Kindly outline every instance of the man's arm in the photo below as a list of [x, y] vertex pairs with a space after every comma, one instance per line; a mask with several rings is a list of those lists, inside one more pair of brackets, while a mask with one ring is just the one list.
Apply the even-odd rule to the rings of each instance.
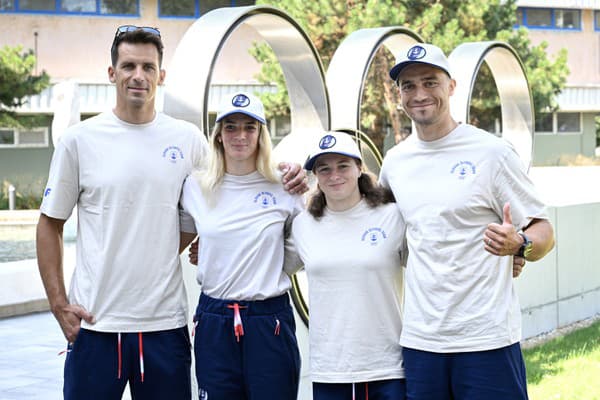
[[47, 295], [51, 310], [58, 322], [68, 342], [74, 342], [80, 328], [81, 318], [90, 323], [95, 323], [94, 317], [81, 306], [69, 304], [64, 283], [63, 262], [63, 228], [65, 220], [57, 219], [41, 214], [37, 227], [36, 238], [36, 245], [38, 265], [42, 281]]
[[182, 232], [184, 231], [180, 232], [180, 241], [179, 254], [181, 254], [196, 237], [197, 235], [196, 233]]
[[[549, 221], [544, 219], [533, 219], [529, 225], [522, 231], [532, 243], [532, 247], [530, 252], [526, 252], [525, 257], [528, 261], [536, 261], [544, 257], [547, 253], [551, 251], [555, 244], [553, 228]], [[518, 251], [521, 245], [525, 240], [519, 235], [520, 240]]]
[[[485, 249], [489, 252], [499, 256], [512, 255], [516, 255], [524, 242], [524, 238], [517, 232], [512, 223], [512, 217], [510, 211], [510, 203], [505, 203], [503, 210], [503, 222], [501, 225], [495, 223], [489, 224], [484, 234]], [[531, 242], [532, 246], [530, 250], [526, 252], [525, 257], [526, 261], [537, 261], [546, 255], [555, 245], [553, 228], [548, 220], [542, 219], [534, 218], [527, 227], [523, 229], [523, 232]]]
[[293, 163], [287, 163], [283, 162], [278, 165], [279, 170], [283, 173], [282, 181], [284, 185], [284, 189], [291, 194], [302, 194], [308, 191], [307, 175], [303, 168], [299, 164]]

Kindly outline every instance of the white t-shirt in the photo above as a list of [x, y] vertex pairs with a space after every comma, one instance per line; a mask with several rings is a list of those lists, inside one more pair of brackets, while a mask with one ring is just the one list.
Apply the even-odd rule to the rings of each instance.
[[183, 182], [193, 166], [199, 163], [207, 148], [206, 139], [193, 124], [158, 113], [152, 122], [145, 124], [129, 124], [117, 118], [113, 112], [106, 112], [75, 125], [63, 135], [54, 153], [41, 209], [42, 213], [52, 218], [67, 219], [77, 204], [78, 226], [75, 269], [71, 283], [69, 298], [71, 303], [81, 305], [95, 316], [97, 322], [93, 326], [82, 320], [82, 328], [110, 332], [129, 332], [166, 330], [185, 326], [187, 322], [187, 303], [178, 251], [180, 231], [179, 227], [178, 202]]
[[511, 145], [502, 139], [469, 125], [461, 125], [440, 140], [426, 142], [413, 135], [389, 151], [384, 160], [380, 177], [382, 183], [392, 189], [407, 226], [407, 239], [409, 251], [405, 281], [404, 324], [401, 341], [402, 346], [433, 352], [457, 352], [489, 350], [510, 345], [519, 341], [521, 336], [521, 314], [512, 276], [512, 256], [499, 257], [484, 251], [483, 234], [489, 223], [502, 223], [503, 205], [510, 202], [514, 226], [518, 229], [526, 226], [532, 218], [546, 218], [544, 206], [537, 196], [521, 162]]
[[[282, 183], [270, 183], [258, 171], [244, 176], [225, 175], [222, 183], [214, 194], [215, 198], [213, 206], [209, 205], [198, 184], [195, 177], [191, 176], [185, 180], [181, 200], [182, 209], [192, 216], [195, 222], [195, 231], [199, 234], [198, 281], [202, 287], [202, 292], [213, 298], [232, 300], [262, 300], [283, 294], [291, 288], [290, 277], [283, 271], [284, 253], [284, 228], [302, 208], [301, 196], [291, 195], [284, 190]], [[183, 231], [194, 232], [194, 226], [182, 226]]]
[[403, 290], [401, 256], [405, 231], [404, 223], [395, 205], [391, 203], [372, 208], [363, 200], [351, 209], [341, 212], [327, 210], [319, 221], [305, 211], [294, 220], [291, 238], [304, 265], [308, 280], [310, 319], [309, 337], [311, 378], [314, 382], [333, 383], [348, 383], [400, 378], [404, 377], [401, 349], [399, 342], [402, 325], [402, 296]]

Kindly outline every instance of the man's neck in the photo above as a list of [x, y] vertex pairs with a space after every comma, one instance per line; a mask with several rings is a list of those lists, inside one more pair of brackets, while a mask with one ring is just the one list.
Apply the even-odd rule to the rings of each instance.
[[112, 110], [116, 116], [123, 121], [132, 124], [145, 124], [153, 121], [155, 116], [155, 112], [154, 108], [147, 107], [143, 108], [130, 108], [116, 107]]
[[437, 124], [423, 125], [415, 124], [417, 134], [420, 139], [428, 142], [438, 140], [446, 136], [455, 129], [459, 124], [451, 118], [444, 121]]

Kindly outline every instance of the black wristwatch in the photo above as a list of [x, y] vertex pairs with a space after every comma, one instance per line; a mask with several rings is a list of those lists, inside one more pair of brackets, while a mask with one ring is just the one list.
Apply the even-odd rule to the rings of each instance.
[[523, 258], [527, 259], [527, 257], [530, 253], [532, 249], [533, 245], [532, 241], [523, 233], [519, 231], [519, 234], [523, 239], [524, 240], [519, 249], [516, 255]]

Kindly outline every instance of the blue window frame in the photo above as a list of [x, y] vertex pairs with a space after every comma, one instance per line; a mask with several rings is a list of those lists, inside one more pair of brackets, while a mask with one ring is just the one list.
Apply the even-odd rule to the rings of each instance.
[[175, 1], [163, 0], [159, 0], [158, 7], [158, 15], [162, 18], [197, 18], [206, 13], [214, 9], [223, 7], [244, 6], [254, 5], [256, 0], [181, 0]]
[[595, 31], [600, 31], [600, 11], [596, 10], [594, 12], [594, 27]]
[[536, 8], [529, 8], [519, 7], [517, 10], [517, 26], [524, 26], [531, 29], [571, 30], [581, 30], [581, 10], [577, 9]]
[[139, 16], [139, 0], [0, 0], [0, 13], [26, 13], [80, 15], [121, 16]]

